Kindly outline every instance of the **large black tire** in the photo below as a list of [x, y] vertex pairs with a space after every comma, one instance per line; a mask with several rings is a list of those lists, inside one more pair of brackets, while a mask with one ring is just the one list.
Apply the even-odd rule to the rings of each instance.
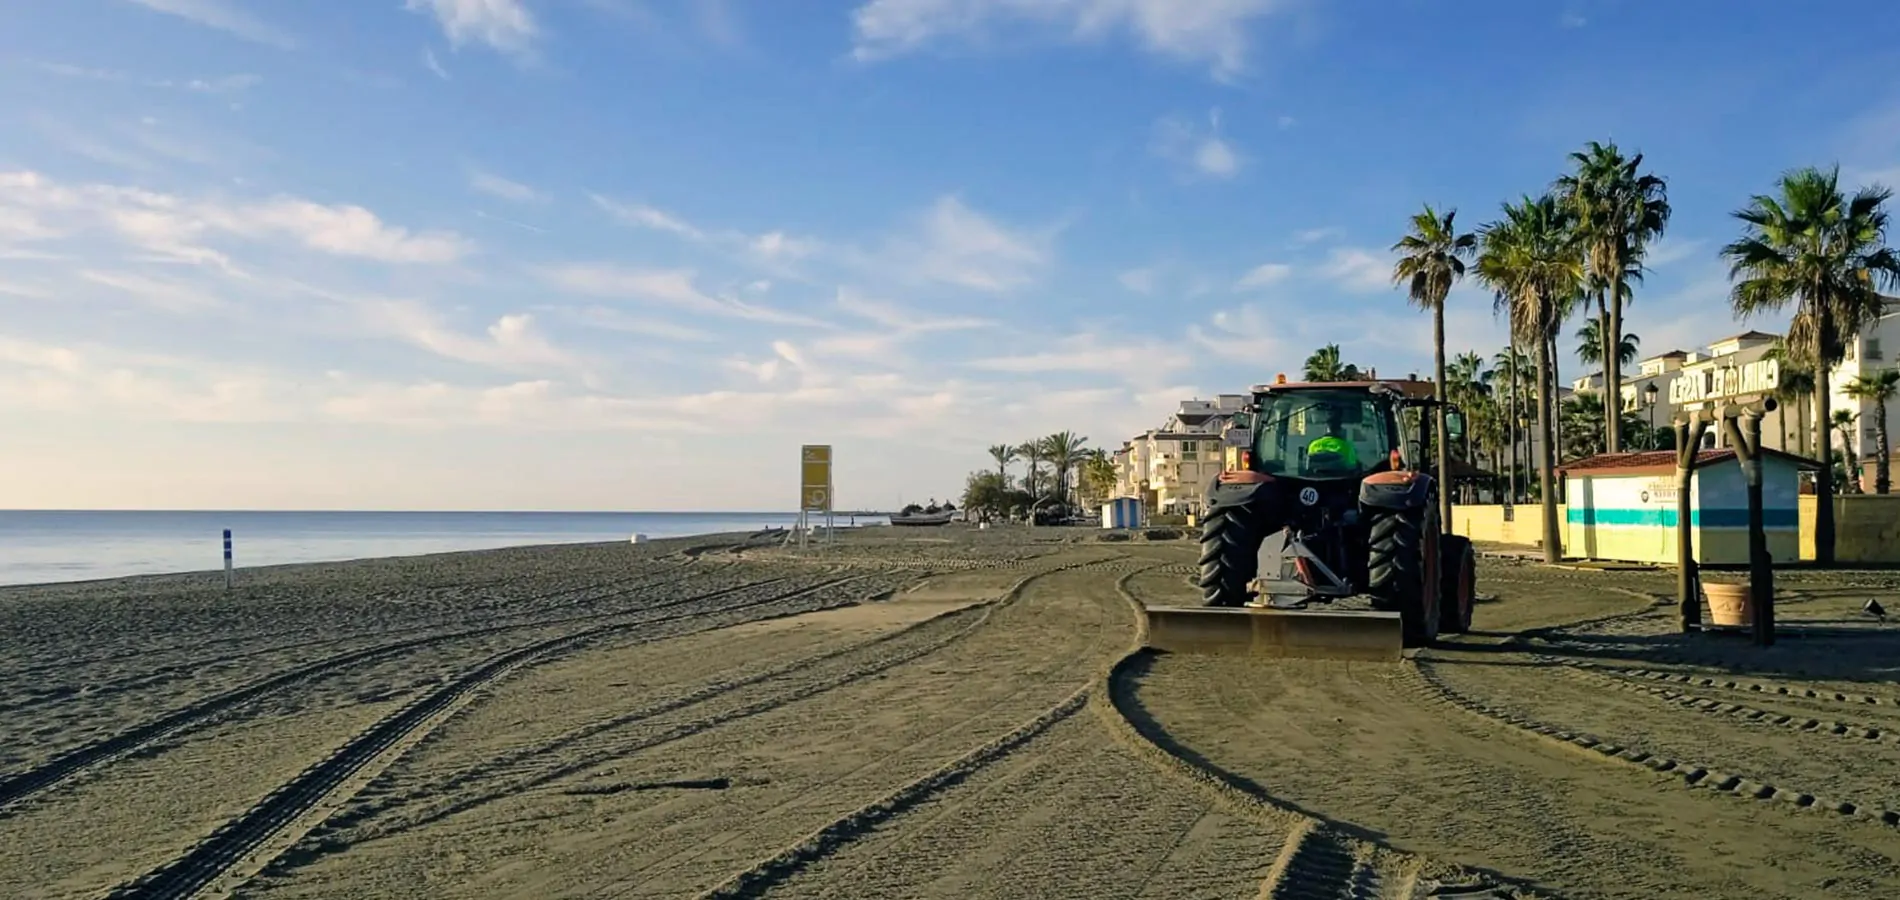
[[1425, 508], [1410, 510], [1377, 510], [1372, 513], [1368, 545], [1367, 589], [1378, 609], [1400, 612], [1404, 645], [1410, 647], [1429, 646], [1436, 638], [1439, 628], [1435, 577], [1440, 566], [1428, 564], [1427, 541], [1436, 538], [1436, 512], [1429, 503]]
[[1257, 574], [1260, 537], [1253, 518], [1244, 507], [1227, 507], [1210, 511], [1203, 523], [1201, 532], [1198, 583], [1202, 590], [1205, 606], [1236, 607], [1244, 605], [1249, 599], [1248, 586]]
[[1470, 631], [1475, 600], [1475, 554], [1468, 537], [1444, 534], [1441, 538], [1443, 564], [1441, 568], [1439, 603], [1440, 610], [1439, 633], [1462, 634]]

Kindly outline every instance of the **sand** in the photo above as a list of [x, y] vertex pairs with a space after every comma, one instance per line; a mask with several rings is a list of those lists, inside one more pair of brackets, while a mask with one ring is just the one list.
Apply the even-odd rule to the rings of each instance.
[[1807, 897], [1899, 894], [1900, 794], [1900, 628], [1858, 614], [1865, 597], [1892, 598], [1900, 579], [1883, 573], [1789, 574], [1781, 620], [1792, 636], [1765, 653], [1742, 641], [1674, 635], [1668, 574], [1579, 572], [1485, 559], [1476, 631], [1396, 665], [1234, 660], [1140, 652], [1140, 604], [1192, 598], [1190, 543], [1098, 541], [1089, 530], [868, 529], [804, 556], [763, 535], [510, 550], [248, 570], [228, 593], [215, 573], [0, 590], [0, 896], [495, 897], [1287, 897], [1324, 896]]

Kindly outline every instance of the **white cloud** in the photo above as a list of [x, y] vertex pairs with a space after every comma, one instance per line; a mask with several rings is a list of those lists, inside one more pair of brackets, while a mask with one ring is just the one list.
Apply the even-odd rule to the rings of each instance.
[[745, 302], [733, 297], [717, 297], [703, 292], [696, 284], [696, 273], [689, 269], [648, 269], [624, 267], [608, 263], [574, 263], [542, 269], [541, 276], [550, 284], [562, 290], [577, 294], [651, 301], [692, 312], [723, 317], [784, 324], [814, 325], [821, 324], [805, 317]]
[[1093, 42], [1115, 33], [1130, 33], [1146, 51], [1175, 59], [1209, 65], [1217, 77], [1229, 78], [1244, 70], [1249, 47], [1247, 27], [1285, 4], [1280, 0], [869, 0], [853, 11], [854, 55], [865, 62], [914, 52], [955, 39], [980, 42], [991, 29], [1021, 32], [1023, 25], [1038, 25], [1063, 33], [1070, 41]]
[[1015, 355], [980, 358], [967, 363], [968, 367], [985, 371], [1020, 373], [1075, 373], [1095, 375], [1120, 375], [1132, 381], [1147, 381], [1190, 366], [1192, 361], [1189, 351], [1174, 341], [1152, 341], [1110, 342], [1093, 333], [1082, 333], [1058, 340], [1050, 349]]
[[1298, 339], [1290, 331], [1256, 306], [1248, 305], [1237, 309], [1217, 311], [1211, 318], [1209, 328], [1196, 323], [1188, 328], [1189, 339], [1216, 357], [1257, 367], [1274, 368], [1275, 362], [1283, 366], [1292, 353], [1292, 340]]
[[296, 43], [289, 35], [255, 18], [228, 0], [128, 0], [135, 4], [190, 20], [202, 25], [231, 33], [249, 40], [284, 49], [292, 49]]
[[943, 196], [921, 217], [915, 234], [893, 240], [883, 261], [892, 271], [913, 278], [994, 293], [1007, 292], [1031, 283], [1049, 258], [1048, 236], [1013, 230], [967, 206], [956, 196]]
[[90, 270], [81, 270], [77, 276], [88, 282], [112, 288], [131, 296], [144, 304], [165, 312], [185, 314], [196, 313], [225, 306], [222, 300], [186, 283], [175, 280], [159, 279], [133, 273]]
[[1230, 143], [1220, 135], [1220, 111], [1214, 110], [1209, 113], [1206, 129], [1177, 117], [1164, 118], [1156, 124], [1151, 149], [1156, 155], [1183, 165], [1200, 176], [1218, 179], [1230, 178], [1238, 173], [1244, 162]]
[[1344, 229], [1334, 226], [1302, 229], [1294, 234], [1294, 243], [1299, 244], [1309, 244], [1336, 238], [1344, 235]]
[[457, 48], [470, 43], [480, 43], [507, 53], [525, 53], [539, 34], [539, 25], [520, 0], [406, 0], [405, 10], [426, 12], [434, 16], [451, 46]]
[[794, 259], [809, 256], [819, 248], [816, 241], [791, 237], [780, 231], [773, 231], [754, 238], [750, 245], [753, 251], [769, 259]]
[[452, 80], [448, 72], [441, 64], [431, 49], [425, 47], [422, 56], [424, 67], [444, 81]]
[[536, 327], [532, 315], [524, 313], [503, 315], [486, 327], [484, 337], [457, 332], [437, 313], [421, 303], [405, 300], [364, 301], [361, 308], [366, 324], [375, 331], [404, 341], [446, 358], [508, 370], [539, 371], [549, 369], [572, 370], [581, 364], [575, 356], [553, 345]]
[[587, 328], [649, 337], [671, 342], [701, 342], [713, 340], [714, 336], [708, 332], [649, 317], [638, 317], [621, 310], [602, 306], [556, 307], [547, 308], [555, 315], [573, 324]]
[[1153, 266], [1128, 270], [1118, 274], [1117, 278], [1124, 288], [1136, 293], [1146, 294], [1151, 293], [1155, 290], [1157, 273]]
[[1334, 249], [1320, 269], [1321, 274], [1349, 291], [1367, 293], [1391, 289], [1392, 260], [1363, 248], [1343, 247]]
[[373, 212], [356, 205], [328, 205], [287, 197], [233, 209], [206, 209], [209, 220], [237, 233], [260, 228], [290, 235], [310, 248], [342, 256], [351, 256], [396, 263], [451, 263], [472, 251], [472, 244], [460, 236], [446, 232], [412, 233], [407, 229], [383, 223]]
[[216, 95], [239, 93], [262, 83], [261, 77], [253, 74], [237, 74], [179, 79], [147, 77], [116, 70], [102, 69], [55, 62], [32, 63], [41, 71], [69, 78], [133, 85], [151, 88], [177, 90]]
[[506, 200], [521, 203], [537, 203], [545, 201], [545, 196], [530, 186], [511, 180], [489, 172], [474, 170], [469, 173], [470, 187], [477, 191]]
[[201, 243], [214, 234], [253, 239], [272, 234], [289, 238], [307, 248], [330, 254], [398, 263], [438, 263], [454, 261], [474, 250], [471, 243], [457, 234], [439, 231], [416, 232], [386, 223], [370, 211], [358, 205], [327, 205], [289, 196], [251, 202], [186, 198], [134, 188], [98, 184], [64, 185], [33, 171], [0, 172], [0, 239], [9, 235], [48, 240], [102, 228], [139, 247], [171, 259], [210, 263], [232, 270], [228, 256]]
[[1291, 274], [1293, 268], [1286, 264], [1266, 263], [1255, 267], [1241, 277], [1234, 285], [1234, 290], [1245, 290], [1264, 287], [1281, 282]]
[[1647, 267], [1658, 268], [1687, 259], [1702, 252], [1707, 245], [1707, 241], [1672, 237], [1666, 235], [1649, 244], [1644, 262]]
[[695, 240], [707, 239], [706, 233], [681, 219], [657, 208], [639, 204], [626, 204], [595, 194], [589, 194], [593, 202], [616, 219], [626, 224], [671, 233]]

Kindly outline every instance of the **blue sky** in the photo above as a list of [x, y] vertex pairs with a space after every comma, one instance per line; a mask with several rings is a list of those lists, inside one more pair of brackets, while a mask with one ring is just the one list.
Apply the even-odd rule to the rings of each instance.
[[[954, 493], [990, 444], [1070, 428], [1107, 447], [1164, 418], [1177, 400], [1272, 378], [1327, 341], [1385, 374], [1429, 367], [1430, 323], [1388, 285], [1389, 247], [1422, 203], [1455, 207], [1475, 227], [1516, 194], [1541, 190], [1586, 140], [1617, 140], [1667, 178], [1677, 215], [1628, 316], [1646, 351], [1693, 346], [1734, 332], [1716, 248], [1735, 233], [1728, 213], [1790, 166], [1839, 163], [1850, 179], [1900, 186], [1900, 21], [1883, 2], [1838, 2], [1798, 19], [1774, 2], [1476, 1], [1449, 7], [1420, 0], [277, 0], [16, 0], [0, 33], [0, 413], [0, 507], [762, 509], [792, 504], [798, 443], [836, 444], [839, 503], [872, 507]], [[1451, 348], [1496, 351], [1504, 336], [1481, 290], [1454, 293]]]

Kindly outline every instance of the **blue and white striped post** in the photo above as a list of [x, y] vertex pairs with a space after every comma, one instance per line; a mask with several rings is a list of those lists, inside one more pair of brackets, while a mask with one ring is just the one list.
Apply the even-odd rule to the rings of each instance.
[[223, 530], [223, 555], [225, 582], [227, 590], [232, 587], [233, 579], [232, 531], [228, 528]]

